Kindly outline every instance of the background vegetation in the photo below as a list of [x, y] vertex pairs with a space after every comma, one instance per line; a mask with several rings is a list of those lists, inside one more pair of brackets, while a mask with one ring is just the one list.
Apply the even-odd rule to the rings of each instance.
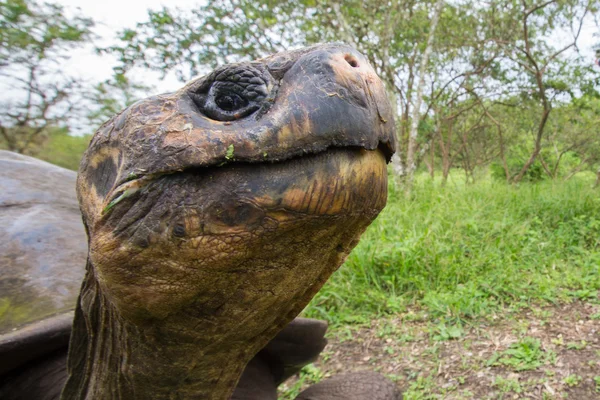
[[417, 305], [424, 308], [432, 318], [454, 324], [461, 324], [500, 310], [505, 306], [518, 307], [532, 303], [569, 301], [574, 298], [597, 298], [597, 291], [600, 287], [600, 198], [593, 186], [593, 174], [584, 175], [565, 183], [547, 182], [509, 186], [487, 178], [476, 184], [465, 185], [463, 179], [452, 174], [453, 181], [444, 188], [420, 175], [410, 200], [393, 185], [387, 207], [367, 232], [344, 266], [311, 303], [307, 311], [309, 315], [339, 324], [367, 322], [373, 317], [403, 311], [409, 306]]

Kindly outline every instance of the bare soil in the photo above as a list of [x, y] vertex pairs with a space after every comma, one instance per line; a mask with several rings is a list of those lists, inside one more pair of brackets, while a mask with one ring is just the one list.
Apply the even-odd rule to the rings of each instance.
[[[333, 330], [327, 347], [316, 365], [325, 377], [350, 371], [371, 370], [379, 371], [397, 382], [407, 400], [416, 399], [600, 399], [600, 305], [578, 301], [568, 304], [544, 307], [533, 307], [525, 311], [488, 316], [485, 320], [450, 332], [416, 309], [393, 318], [375, 320], [368, 326]], [[542, 344], [537, 350], [514, 346], [527, 341]], [[309, 386], [311, 379], [304, 379], [303, 386]]]

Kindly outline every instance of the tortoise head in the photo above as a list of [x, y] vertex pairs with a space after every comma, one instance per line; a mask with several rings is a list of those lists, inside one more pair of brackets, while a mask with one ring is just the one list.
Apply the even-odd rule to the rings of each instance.
[[103, 125], [95, 135], [82, 162], [78, 178], [78, 196], [89, 238], [89, 274], [121, 319], [142, 329], [159, 329], [168, 340], [197, 344], [205, 353], [218, 352], [240, 360], [242, 367], [272, 336], [299, 313], [356, 244], [361, 233], [385, 206], [387, 191], [386, 163], [395, 150], [394, 123], [384, 86], [364, 57], [348, 46], [324, 45], [280, 54], [252, 62], [226, 65], [172, 93], [139, 101]]

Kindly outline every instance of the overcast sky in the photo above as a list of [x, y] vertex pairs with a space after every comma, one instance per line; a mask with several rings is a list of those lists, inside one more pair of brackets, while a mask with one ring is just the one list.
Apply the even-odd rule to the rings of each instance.
[[[96, 23], [95, 31], [101, 38], [97, 44], [109, 45], [111, 40], [115, 37], [116, 33], [126, 27], [134, 27], [136, 23], [147, 20], [147, 9], [159, 9], [164, 5], [186, 9], [190, 9], [199, 4], [205, 4], [205, 0], [178, 0], [172, 1], [156, 0], [53, 0], [70, 8], [79, 8], [84, 15], [92, 18]], [[85, 78], [93, 82], [101, 81], [110, 77], [116, 59], [108, 55], [99, 56], [94, 54], [92, 44], [86, 48], [73, 52], [68, 68], [70, 72]], [[173, 75], [169, 75], [164, 79], [160, 79], [159, 74], [146, 71], [140, 71], [138, 77], [143, 76], [146, 84], [153, 86], [160, 92], [165, 92], [174, 90], [182, 86]], [[598, 41], [593, 36], [598, 30], [590, 18], [584, 26], [579, 42], [580, 50], [593, 61], [592, 45]]]
[[[174, 6], [184, 9], [189, 9], [204, 2], [197, 0], [178, 0], [174, 1], [152, 0], [54, 0], [55, 3], [61, 4], [71, 9], [79, 8], [84, 16], [90, 17], [96, 22], [95, 33], [101, 37], [96, 44], [108, 45], [118, 32], [124, 28], [134, 27], [136, 23], [147, 20], [147, 9], [158, 10], [164, 5]], [[69, 71], [91, 81], [96, 82], [104, 80], [111, 76], [112, 68], [115, 64], [115, 59], [108, 55], [99, 56], [94, 53], [92, 44], [84, 49], [73, 52], [69, 66]], [[165, 79], [161, 80], [158, 73], [144, 71], [140, 73], [149, 80], [148, 84], [155, 87], [160, 92], [172, 91], [179, 88], [182, 84], [172, 75], [168, 75]]]

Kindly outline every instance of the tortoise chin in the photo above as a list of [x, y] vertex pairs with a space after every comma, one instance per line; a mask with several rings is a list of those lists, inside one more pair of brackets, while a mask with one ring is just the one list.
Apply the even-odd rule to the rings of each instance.
[[[252, 164], [234, 164], [218, 167], [187, 170], [157, 177], [139, 184], [135, 192], [115, 205], [97, 224], [90, 245], [90, 261], [95, 265], [98, 278], [105, 292], [123, 315], [141, 323], [182, 312], [185, 317], [212, 320], [218, 315], [220, 327], [239, 321], [239, 316], [267, 312], [273, 315], [288, 311], [291, 302], [296, 303], [306, 290], [335, 269], [355, 244], [358, 237], [385, 205], [387, 194], [386, 158], [379, 150], [337, 149], [276, 163]], [[195, 337], [194, 330], [179, 333]], [[319, 269], [320, 264], [334, 266]], [[245, 330], [250, 336], [259, 333]], [[278, 311], [278, 303], [286, 309]]]

